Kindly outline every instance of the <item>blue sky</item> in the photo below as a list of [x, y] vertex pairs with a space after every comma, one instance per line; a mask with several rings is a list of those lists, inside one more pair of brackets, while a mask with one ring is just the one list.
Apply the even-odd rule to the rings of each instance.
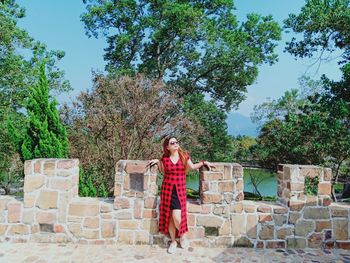
[[[66, 78], [70, 81], [74, 91], [58, 97], [59, 102], [72, 101], [80, 92], [91, 88], [91, 70], [104, 70], [105, 63], [103, 57], [106, 44], [105, 39], [88, 38], [85, 34], [84, 26], [80, 19], [80, 15], [86, 10], [82, 0], [33, 0], [27, 1], [21, 0], [17, 2], [26, 8], [26, 18], [19, 20], [19, 26], [26, 29], [30, 35], [46, 44], [49, 49], [66, 51], [66, 55], [58, 66], [66, 72]], [[277, 47], [276, 51], [279, 56], [279, 62], [272, 66], [265, 65], [260, 67], [257, 81], [252, 85], [248, 87], [247, 99], [242, 103], [236, 113], [249, 117], [252, 112], [254, 105], [261, 104], [268, 97], [273, 99], [281, 97], [286, 90], [298, 87], [298, 78], [305, 74], [311, 60], [296, 60], [291, 55], [283, 52], [286, 42], [292, 35], [283, 33], [282, 40]], [[265, 15], [271, 14], [277, 22], [281, 23], [291, 12], [298, 13], [304, 2], [303, 0], [236, 0], [235, 4], [237, 8], [235, 13], [241, 21], [245, 19], [247, 14], [253, 12]], [[309, 72], [313, 78], [318, 78], [322, 73], [334, 79], [339, 79], [340, 73], [336, 60], [321, 65], [317, 74], [315, 75], [316, 67], [312, 68]]]

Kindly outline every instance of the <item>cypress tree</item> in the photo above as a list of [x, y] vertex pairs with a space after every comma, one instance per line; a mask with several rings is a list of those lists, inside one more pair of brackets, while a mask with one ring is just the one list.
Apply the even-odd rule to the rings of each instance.
[[26, 103], [26, 108], [28, 115], [28, 123], [21, 149], [21, 156], [23, 160], [26, 160], [38, 158], [68, 158], [68, 142], [66, 130], [62, 123], [60, 121], [56, 107], [57, 103], [54, 98], [51, 102], [49, 96], [49, 85], [45, 71], [45, 65], [41, 63], [39, 73], [39, 80], [37, 84], [31, 88], [29, 96]]

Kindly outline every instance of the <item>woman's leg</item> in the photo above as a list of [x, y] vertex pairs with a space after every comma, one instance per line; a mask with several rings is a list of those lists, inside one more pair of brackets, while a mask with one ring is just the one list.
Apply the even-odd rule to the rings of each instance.
[[170, 237], [172, 242], [174, 242], [176, 237], [176, 229], [174, 223], [173, 216], [170, 216], [169, 221], [169, 229], [168, 227]]
[[172, 216], [174, 224], [177, 230], [180, 230], [181, 218], [181, 210], [179, 209], [175, 209], [173, 210], [172, 211]]

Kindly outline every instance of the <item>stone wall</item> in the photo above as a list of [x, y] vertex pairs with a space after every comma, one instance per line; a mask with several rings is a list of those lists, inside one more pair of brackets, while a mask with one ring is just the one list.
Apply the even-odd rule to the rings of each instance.
[[[84, 198], [78, 196], [79, 160], [45, 159], [38, 159], [25, 162], [24, 200], [8, 196], [0, 196], [0, 242], [71, 242], [99, 244], [125, 243], [130, 244], [153, 244], [166, 243], [169, 239], [158, 232], [158, 220], [159, 198], [157, 192], [157, 173], [155, 169], [146, 169], [146, 161], [119, 161], [116, 168], [114, 194], [115, 198]], [[350, 248], [349, 205], [330, 202], [330, 185], [331, 173], [330, 169], [313, 166], [280, 165], [278, 176], [278, 202], [256, 202], [244, 200], [243, 187], [243, 169], [239, 164], [229, 163], [215, 163], [216, 170], [200, 172], [200, 199], [187, 201], [189, 237], [192, 246], [241, 246], [261, 248], [322, 248]], [[304, 195], [304, 177], [319, 177], [318, 192], [317, 196]]]

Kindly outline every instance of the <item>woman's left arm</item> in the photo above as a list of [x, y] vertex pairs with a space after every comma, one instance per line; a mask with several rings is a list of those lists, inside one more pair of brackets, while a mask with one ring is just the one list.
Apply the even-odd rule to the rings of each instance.
[[210, 167], [215, 167], [212, 164], [206, 161], [202, 161], [198, 163], [194, 164], [193, 163], [190, 158], [187, 163], [189, 168], [195, 170], [199, 169], [205, 165], [206, 166], [210, 169]]

